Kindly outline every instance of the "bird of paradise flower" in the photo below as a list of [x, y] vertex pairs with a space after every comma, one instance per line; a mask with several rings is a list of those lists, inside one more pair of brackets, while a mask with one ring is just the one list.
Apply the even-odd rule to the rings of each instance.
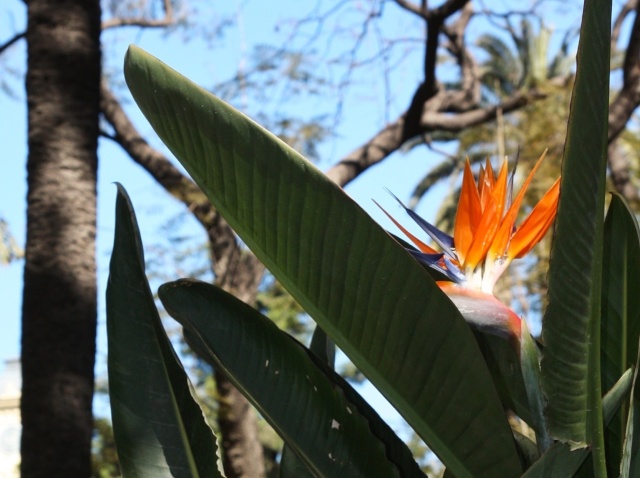
[[489, 160], [481, 166], [476, 183], [468, 158], [465, 165], [461, 192], [456, 215], [453, 236], [447, 234], [425, 220], [394, 197], [411, 217], [431, 238], [440, 250], [427, 244], [411, 233], [379, 205], [383, 211], [418, 249], [407, 249], [418, 261], [444, 275], [449, 280], [437, 282], [439, 286], [456, 305], [466, 320], [479, 329], [493, 334], [511, 337], [520, 337], [521, 321], [516, 314], [493, 296], [494, 284], [514, 259], [524, 257], [543, 238], [555, 219], [558, 204], [560, 180], [558, 179], [543, 196], [520, 225], [516, 227], [516, 220], [525, 194], [535, 174], [546, 155], [546, 150], [540, 157], [524, 182], [517, 196], [513, 198], [514, 171], [509, 176], [506, 158], [496, 176]]

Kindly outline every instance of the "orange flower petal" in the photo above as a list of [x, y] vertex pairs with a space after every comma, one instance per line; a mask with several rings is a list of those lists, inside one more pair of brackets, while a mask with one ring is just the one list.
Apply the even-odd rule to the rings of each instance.
[[492, 165], [489, 158], [487, 156], [486, 160], [485, 171], [485, 176], [486, 176], [485, 180], [493, 189], [493, 187], [495, 183], [495, 178]]
[[468, 158], [465, 165], [461, 192], [456, 215], [454, 230], [454, 243], [459, 262], [464, 263], [467, 253], [473, 242], [474, 237], [482, 216], [480, 198], [475, 182]]
[[511, 237], [513, 232], [513, 228], [523, 199], [527, 189], [532, 180], [535, 173], [546, 155], [547, 151], [546, 149], [536, 163], [523, 184], [517, 196], [513, 201], [508, 211], [504, 217], [490, 248], [489, 253], [492, 258], [503, 256], [509, 246]]
[[485, 170], [483, 166], [481, 165], [479, 169], [478, 179], [477, 186], [478, 192], [480, 195], [480, 185], [483, 184], [485, 175]]
[[495, 183], [495, 179], [492, 167], [488, 157], [486, 161], [486, 166], [484, 169], [484, 173], [482, 176], [482, 182], [479, 177], [478, 187], [481, 203], [481, 208], [483, 212], [484, 212], [492, 192]]
[[412, 234], [397, 221], [388, 213], [374, 200], [374, 202], [393, 223], [412, 241], [421, 252], [429, 254], [439, 254], [439, 252], [432, 248]]
[[483, 261], [493, 241], [501, 221], [506, 200], [507, 184], [507, 161], [505, 160], [497, 179], [496, 179], [479, 224], [475, 234], [474, 240], [464, 263], [464, 268], [473, 270], [479, 263]]
[[512, 237], [508, 252], [509, 258], [522, 258], [541, 240], [553, 223], [557, 210], [560, 187], [560, 178], [558, 178], [552, 187], [547, 191]]

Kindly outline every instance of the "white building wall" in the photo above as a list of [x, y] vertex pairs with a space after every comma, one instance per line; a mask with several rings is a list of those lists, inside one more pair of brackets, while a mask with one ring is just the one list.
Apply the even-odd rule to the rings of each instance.
[[21, 430], [20, 407], [21, 373], [19, 360], [12, 360], [6, 361], [4, 370], [0, 375], [0, 478], [19, 478], [20, 453], [20, 438]]

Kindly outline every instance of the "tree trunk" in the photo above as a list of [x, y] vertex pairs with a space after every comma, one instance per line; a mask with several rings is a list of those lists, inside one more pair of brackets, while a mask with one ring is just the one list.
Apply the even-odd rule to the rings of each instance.
[[262, 478], [266, 477], [263, 448], [258, 438], [257, 418], [256, 413], [247, 400], [231, 383], [225, 375], [215, 368], [215, 377], [219, 408], [218, 413], [218, 423], [221, 435], [223, 455], [223, 465], [227, 478]]
[[21, 448], [22, 458], [21, 469], [22, 477], [88, 477], [91, 471], [90, 462], [96, 326], [96, 268], [95, 264], [96, 206], [96, 185], [100, 68], [100, 5], [98, 0], [28, 0], [28, 57], [26, 83], [28, 106], [28, 161], [27, 234], [24, 277], [22, 334], [22, 363], [23, 385], [21, 409], [23, 427]]

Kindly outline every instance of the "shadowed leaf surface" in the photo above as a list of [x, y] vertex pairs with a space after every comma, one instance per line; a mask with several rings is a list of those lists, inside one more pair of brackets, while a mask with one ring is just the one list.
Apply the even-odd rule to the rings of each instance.
[[218, 470], [216, 441], [201, 409], [192, 396], [192, 388], [162, 326], [144, 271], [144, 260], [139, 232], [134, 212], [124, 188], [118, 186], [115, 235], [107, 291], [107, 316], [109, 392], [114, 433], [121, 469], [124, 476], [143, 477], [223, 477]]
[[168, 312], [185, 327], [185, 335], [198, 351], [224, 370], [237, 387], [255, 406], [281, 436], [287, 445], [315, 476], [382, 477], [424, 477], [407, 447], [353, 389], [324, 362], [317, 358], [299, 343], [277, 328], [274, 323], [247, 305], [224, 291], [209, 284], [187, 280], [164, 284], [160, 289], [160, 297]]
[[[638, 352], [638, 340], [640, 333], [640, 296], [637, 292], [637, 286], [640, 282], [640, 243], [636, 219], [623, 198], [617, 194], [613, 194], [605, 222], [604, 231], [602, 306], [601, 343], [601, 369], [603, 390], [609, 389], [623, 372], [635, 363]], [[609, 475], [614, 476], [620, 472], [620, 463], [627, 419], [628, 405], [625, 405], [605, 430], [607, 464]]]
[[604, 196], [608, 114], [610, 30], [611, 2], [604, 0], [586, 0], [584, 6], [580, 40], [577, 56], [578, 64], [563, 160], [560, 199], [556, 221], [556, 234], [551, 254], [549, 277], [548, 306], [544, 316], [542, 336], [545, 348], [541, 364], [543, 389], [548, 401], [546, 412], [550, 433], [555, 438], [581, 446], [592, 445], [597, 462], [596, 477], [604, 472], [604, 457], [600, 373], [600, 315]]

